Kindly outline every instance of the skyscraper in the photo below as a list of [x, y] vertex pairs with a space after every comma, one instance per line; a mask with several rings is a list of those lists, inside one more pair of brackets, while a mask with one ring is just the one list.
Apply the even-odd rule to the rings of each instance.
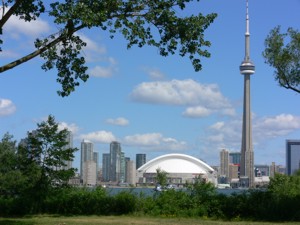
[[121, 170], [121, 146], [119, 142], [114, 141], [110, 143], [110, 181], [117, 182], [121, 181], [120, 180]]
[[140, 168], [140, 167], [146, 163], [146, 154], [136, 154], [136, 169]]
[[239, 166], [241, 159], [241, 152], [230, 152], [229, 155], [229, 163], [234, 164], [238, 164]]
[[104, 153], [102, 157], [102, 180], [106, 182], [110, 181], [110, 154], [108, 153]]
[[[66, 149], [73, 148], [73, 136], [71, 131], [68, 131], [68, 134], [66, 138], [66, 142], [69, 143], [63, 148]], [[72, 168], [72, 161], [65, 161], [64, 163], [67, 165], [62, 168], [66, 170]]]
[[81, 143], [81, 155], [80, 172], [81, 180], [83, 184], [88, 185], [96, 185], [96, 175], [97, 165], [95, 165], [99, 162], [95, 162], [95, 158], [93, 150], [93, 143], [89, 141], [85, 140], [84, 139]]
[[250, 61], [250, 42], [249, 23], [248, 4], [248, 0], [246, 0], [246, 21], [245, 44], [245, 56], [243, 61], [240, 66], [240, 72], [244, 77], [244, 89], [243, 112], [243, 117], [242, 134], [241, 153], [240, 176], [243, 180], [248, 179], [249, 187], [253, 187], [254, 183], [254, 155], [252, 143], [252, 127], [251, 118], [250, 95], [250, 76], [255, 73], [255, 68], [254, 64]]
[[286, 174], [288, 175], [292, 175], [298, 170], [300, 170], [300, 140], [286, 140]]
[[229, 152], [227, 150], [223, 149], [222, 149], [220, 153], [220, 174], [221, 176], [225, 176], [227, 179], [229, 176]]

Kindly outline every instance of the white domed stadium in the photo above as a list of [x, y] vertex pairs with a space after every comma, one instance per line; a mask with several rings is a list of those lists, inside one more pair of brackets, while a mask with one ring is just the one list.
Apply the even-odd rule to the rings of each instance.
[[167, 172], [168, 181], [170, 184], [181, 185], [187, 183], [192, 183], [199, 177], [203, 179], [216, 185], [217, 181], [216, 175], [214, 169], [207, 164], [200, 160], [194, 157], [188, 155], [182, 154], [166, 154], [153, 159], [148, 162], [142, 166], [137, 170], [137, 179], [139, 185], [147, 185], [156, 183], [156, 179], [157, 169]]

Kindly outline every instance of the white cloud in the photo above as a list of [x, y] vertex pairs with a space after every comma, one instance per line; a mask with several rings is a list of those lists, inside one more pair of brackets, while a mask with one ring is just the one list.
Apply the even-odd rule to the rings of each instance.
[[106, 48], [102, 45], [101, 45], [98, 43], [94, 41], [85, 35], [81, 33], [78, 34], [82, 40], [83, 41], [87, 44], [86, 47], [84, 47], [85, 50], [94, 52], [98, 54], [105, 54], [106, 52]]
[[164, 79], [165, 76], [159, 69], [155, 68], [150, 68], [144, 67], [143, 70], [148, 74], [151, 79], [156, 80], [160, 80]]
[[256, 123], [254, 124], [253, 129], [258, 140], [260, 140], [266, 138], [271, 139], [269, 138], [274, 138], [287, 135], [292, 132], [296, 130], [300, 129], [300, 117], [289, 114], [281, 114], [276, 116], [270, 117], [266, 117], [258, 119]]
[[129, 123], [130, 122], [126, 119], [122, 117], [118, 117], [120, 118], [112, 119], [111, 118], [106, 120], [107, 123], [114, 125], [123, 126], [127, 126]]
[[204, 117], [209, 116], [212, 112], [212, 111], [206, 108], [201, 106], [196, 106], [198, 107], [188, 107], [183, 114], [184, 116], [189, 117], [197, 118], [200, 117]]
[[[260, 149], [264, 148], [265, 144], [270, 141], [274, 139], [279, 138], [283, 141], [288, 138], [286, 136], [300, 129], [300, 117], [289, 114], [281, 114], [276, 116], [259, 118], [255, 116], [252, 121], [252, 138], [254, 149]], [[205, 134], [200, 138], [201, 144], [200, 148], [208, 154], [218, 154], [221, 148], [225, 148], [231, 150], [240, 151], [241, 142], [242, 134], [241, 132], [242, 128], [242, 119], [235, 119], [237, 120], [224, 121], [220, 121], [215, 123], [205, 130]]]
[[8, 99], [1, 99], [0, 97], [0, 117], [3, 116], [7, 116], [12, 114], [16, 111], [16, 107], [12, 101]]
[[104, 143], [109, 143], [117, 140], [115, 136], [111, 133], [113, 132], [105, 131], [95, 131], [97, 132], [93, 132], [86, 134], [84, 134], [80, 135], [80, 139], [85, 139], [89, 140], [93, 142]]
[[15, 16], [12, 16], [5, 25], [4, 28], [4, 33], [8, 33], [11, 37], [16, 38], [20, 38], [20, 35], [24, 35], [32, 37], [37, 37], [46, 33], [50, 31], [50, 27], [47, 21], [43, 20], [39, 18], [37, 20], [33, 20], [29, 22], [26, 22], [22, 20]]
[[117, 72], [118, 71], [117, 64], [116, 60], [114, 58], [110, 57], [109, 56], [106, 60], [107, 65], [108, 64], [105, 68], [105, 66], [100, 66], [98, 65], [92, 68], [91, 68], [89, 72], [91, 76], [98, 77], [107, 78], [113, 76], [113, 74]]
[[222, 121], [218, 122], [217, 122], [211, 126], [210, 125], [210, 129], [217, 130], [221, 130], [224, 126], [225, 123]]
[[135, 88], [131, 94], [132, 99], [136, 101], [152, 103], [160, 104], [181, 105], [207, 105], [207, 107], [212, 107], [217, 108], [230, 106], [228, 101], [220, 92], [217, 85], [213, 84], [207, 85], [202, 84], [190, 79], [185, 80], [174, 80], [168, 81], [146, 82], [142, 83]]
[[130, 136], [126, 136], [124, 139], [125, 143], [129, 145], [142, 146], [148, 146], [159, 145], [162, 139], [162, 135], [159, 133], [149, 133], [147, 134], [138, 134]]
[[178, 151], [185, 150], [188, 148], [187, 143], [183, 141], [179, 141], [173, 138], [169, 138], [163, 137], [162, 133], [149, 133], [145, 134], [137, 134], [130, 136], [128, 136], [124, 137], [124, 141], [123, 139], [125, 145], [136, 146], [146, 148], [150, 150], [159, 151]]
[[95, 66], [94, 68], [90, 69], [90, 72], [89, 72], [91, 76], [98, 77], [107, 78], [112, 76], [114, 72], [114, 69], [111, 67], [107, 67]]
[[76, 134], [77, 133], [79, 129], [77, 125], [73, 123], [69, 124], [65, 122], [59, 122], [58, 127], [59, 131], [60, 130], [66, 129], [72, 132], [72, 134]]
[[9, 50], [3, 50], [0, 55], [1, 58], [15, 58], [20, 56], [19, 53]]
[[223, 115], [235, 115], [235, 111], [232, 107], [228, 99], [223, 96], [216, 84], [204, 84], [198, 83], [190, 78], [186, 80], [156, 81], [157, 82], [146, 82], [142, 83], [135, 87], [130, 96], [132, 100], [139, 102], [143, 102], [147, 103], [158, 104], [177, 105], [190, 106], [183, 114], [184, 116], [197, 117], [201, 117], [210, 115], [212, 113], [219, 113]]

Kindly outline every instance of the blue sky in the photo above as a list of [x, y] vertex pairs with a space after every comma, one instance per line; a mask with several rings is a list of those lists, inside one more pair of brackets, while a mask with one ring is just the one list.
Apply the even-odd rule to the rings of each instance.
[[[38, 58], [7, 72], [0, 74], [0, 136], [9, 131], [18, 140], [25, 137], [27, 132], [36, 128], [36, 124], [44, 119], [51, 113], [61, 125], [73, 130], [74, 146], [80, 148], [80, 143], [84, 138], [92, 141], [102, 160], [102, 153], [109, 152], [109, 142], [116, 140], [120, 142], [125, 155], [135, 160], [135, 153], [147, 153], [147, 160], [168, 153], [183, 153], [202, 159], [210, 165], [219, 165], [219, 152], [223, 148], [233, 151], [240, 151], [241, 139], [243, 92], [243, 77], [239, 72], [239, 66], [244, 57], [245, 7], [245, 0], [203, 0], [189, 5], [182, 15], [217, 12], [218, 17], [205, 33], [207, 39], [213, 44], [209, 49], [212, 58], [202, 60], [203, 68], [201, 72], [195, 72], [188, 58], [182, 58], [177, 56], [161, 57], [156, 49], [150, 47], [126, 49], [126, 43], [119, 34], [112, 41], [108, 34], [97, 30], [83, 31], [78, 34], [89, 44], [83, 52], [86, 57], [91, 77], [86, 83], [82, 84], [69, 97], [61, 98], [55, 92], [60, 88], [56, 81], [56, 70], [45, 72], [40, 68], [42, 60]], [[279, 87], [273, 76], [274, 69], [265, 64], [262, 55], [264, 48], [264, 40], [271, 29], [280, 24], [283, 32], [289, 27], [299, 29], [300, 0], [295, 0], [249, 0], [250, 26], [250, 56], [256, 67], [256, 72], [251, 78], [251, 103], [253, 118], [253, 138], [255, 157], [255, 164], [278, 164], [285, 165], [285, 139], [300, 139], [300, 109], [298, 105], [300, 98], [299, 94]], [[34, 37], [44, 37], [56, 29], [45, 17], [33, 23], [24, 23], [14, 19], [4, 27], [4, 45], [0, 54], [0, 61], [2, 65], [32, 51]], [[74, 166], [79, 167], [80, 151], [76, 153]]]

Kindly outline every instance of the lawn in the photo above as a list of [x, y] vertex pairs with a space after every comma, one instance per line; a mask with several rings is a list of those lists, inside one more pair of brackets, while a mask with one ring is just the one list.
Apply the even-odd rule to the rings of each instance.
[[[99, 225], [97, 224], [106, 225], [180, 225], [184, 224], [193, 225], [271, 225], [275, 223], [261, 222], [253, 222], [239, 221], [229, 222], [217, 221], [186, 218], [163, 218], [145, 217], [123, 216], [77, 216], [71, 217], [49, 216], [32, 216], [34, 217], [14, 218], [0, 218], [0, 225]], [[287, 224], [293, 225], [300, 224], [300, 222], [296, 223], [286, 223], [276, 223], [276, 225]]]

